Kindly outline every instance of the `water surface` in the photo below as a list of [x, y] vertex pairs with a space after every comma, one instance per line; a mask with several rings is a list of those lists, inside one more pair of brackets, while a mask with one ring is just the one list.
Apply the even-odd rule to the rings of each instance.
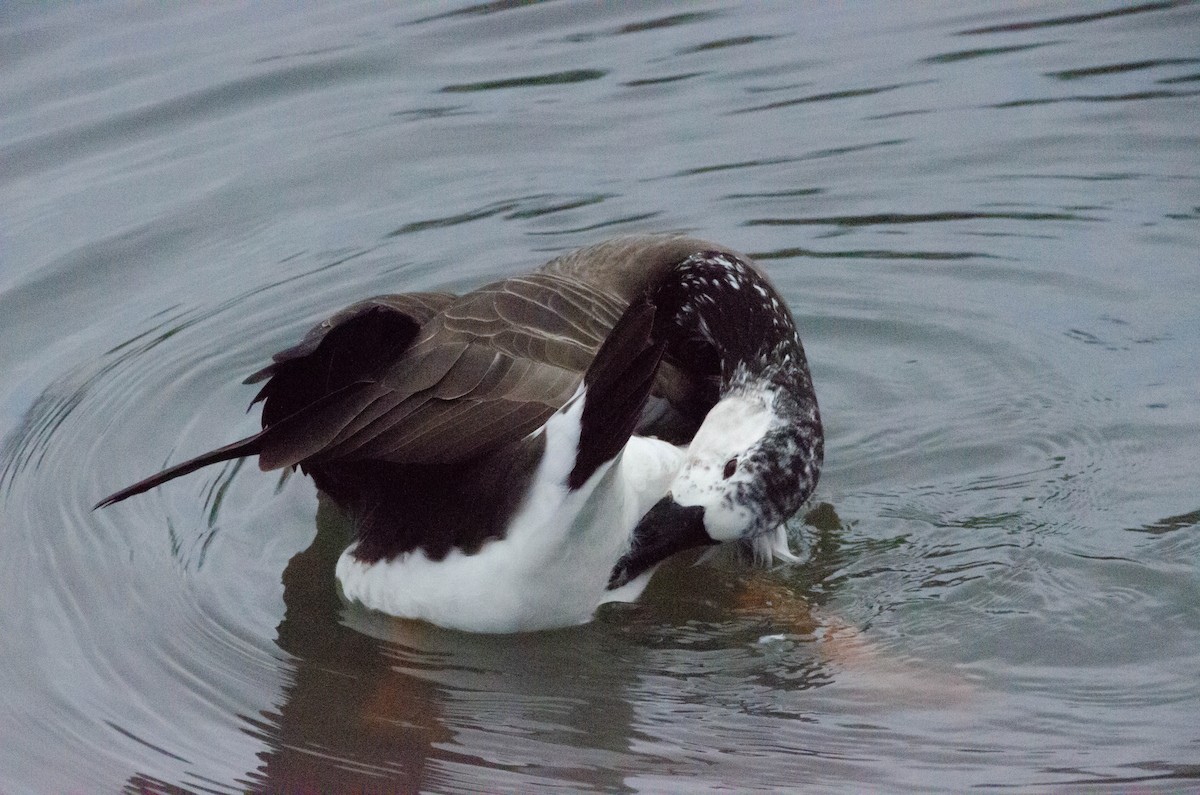
[[[1200, 416], [1200, 6], [1191, 2], [855, 4], [349, 4], [298, 11], [291, 5], [8, 4], [0, 13], [0, 578], [0, 788], [3, 792], [288, 789], [465, 791], [773, 789], [1180, 791], [1200, 787], [1200, 514], [1195, 453]], [[808, 561], [792, 569], [756, 570], [729, 556], [668, 566], [639, 605], [611, 607], [588, 626], [526, 636], [482, 637], [396, 623], [340, 603], [331, 572], [349, 530], [321, 505], [309, 480], [228, 463], [95, 514], [96, 499], [160, 467], [255, 431], [244, 377], [330, 312], [367, 294], [470, 287], [618, 233], [684, 230], [752, 253], [792, 304], [809, 356], [827, 427], [826, 466], [810, 515], [792, 527]]]

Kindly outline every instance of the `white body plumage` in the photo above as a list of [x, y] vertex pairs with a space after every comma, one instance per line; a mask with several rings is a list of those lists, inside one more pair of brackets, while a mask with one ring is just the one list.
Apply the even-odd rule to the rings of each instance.
[[474, 555], [455, 550], [436, 562], [419, 549], [370, 564], [355, 558], [352, 545], [339, 559], [335, 573], [347, 598], [395, 616], [425, 620], [443, 627], [493, 633], [528, 631], [586, 623], [601, 602], [636, 600], [650, 579], [650, 570], [617, 590], [606, 590], [613, 565], [629, 547], [633, 529], [644, 514], [666, 492], [685, 457], [684, 449], [655, 439], [633, 436], [617, 458], [598, 469], [581, 488], [569, 490], [565, 482], [575, 462], [584, 397], [582, 392], [536, 432], [546, 434], [545, 451], [527, 493], [502, 538], [489, 541]]

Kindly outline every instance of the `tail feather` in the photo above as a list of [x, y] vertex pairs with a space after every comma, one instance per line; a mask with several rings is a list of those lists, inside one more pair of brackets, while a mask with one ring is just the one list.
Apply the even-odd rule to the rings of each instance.
[[257, 434], [216, 449], [168, 468], [160, 472], [112, 494], [98, 502], [92, 509], [104, 508], [146, 491], [164, 483], [212, 464], [237, 458], [258, 454], [261, 449], [262, 438], [266, 431], [262, 431]]

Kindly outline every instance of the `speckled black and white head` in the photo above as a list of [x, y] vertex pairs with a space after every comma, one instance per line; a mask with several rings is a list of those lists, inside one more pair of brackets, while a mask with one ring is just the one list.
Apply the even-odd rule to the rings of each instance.
[[807, 416], [799, 415], [797, 403], [792, 396], [768, 385], [747, 385], [726, 396], [712, 409], [688, 449], [684, 465], [671, 485], [670, 498], [683, 507], [702, 507], [705, 534], [715, 542], [753, 539], [771, 532], [798, 510], [815, 486], [820, 466], [821, 450], [820, 437], [812, 435]]
[[823, 429], [804, 352], [792, 315], [771, 284], [747, 262], [724, 252], [700, 252], [687, 258], [676, 270], [677, 279], [664, 286], [656, 302], [670, 310], [671, 331], [678, 336], [673, 349], [694, 357], [715, 356], [712, 367], [719, 375], [718, 397], [689, 444], [686, 458], [667, 495], [645, 515], [634, 533], [634, 547], [614, 572], [614, 584], [630, 578], [677, 549], [713, 542], [738, 541], [748, 543], [758, 554], [769, 553], [777, 529], [799, 509], [815, 488], [823, 459]]

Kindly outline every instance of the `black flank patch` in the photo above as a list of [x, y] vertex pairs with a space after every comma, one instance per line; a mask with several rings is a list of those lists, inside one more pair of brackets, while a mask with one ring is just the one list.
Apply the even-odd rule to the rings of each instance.
[[358, 544], [353, 555], [369, 564], [420, 549], [432, 560], [441, 560], [455, 548], [467, 554], [477, 553], [487, 540], [504, 538], [508, 523], [519, 508], [544, 450], [544, 433], [520, 440], [474, 461], [451, 464], [398, 464], [376, 460], [341, 462], [335, 465], [306, 467], [319, 488], [350, 514], [356, 527]]

